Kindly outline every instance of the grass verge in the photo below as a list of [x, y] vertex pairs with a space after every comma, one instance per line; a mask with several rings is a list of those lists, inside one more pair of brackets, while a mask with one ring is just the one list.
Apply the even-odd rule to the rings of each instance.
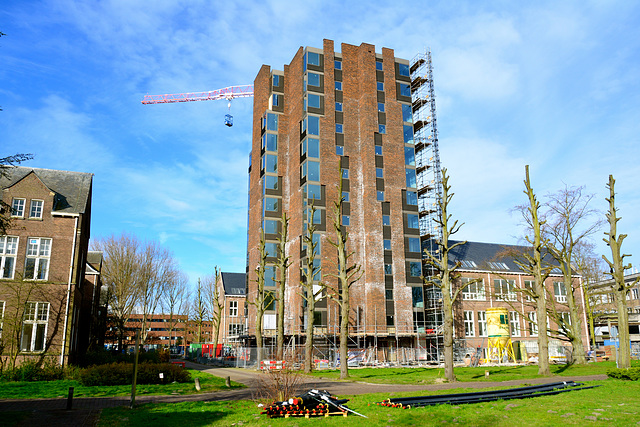
[[[58, 381], [26, 382], [0, 382], [0, 398], [7, 399], [63, 398], [67, 396], [69, 387], [74, 387], [74, 397], [102, 397], [131, 395], [131, 385], [109, 386], [84, 386], [79, 381], [71, 380], [60, 380]], [[240, 388], [245, 386], [232, 381], [231, 388], [225, 387], [225, 379], [200, 371], [190, 370], [192, 379], [199, 378], [201, 386], [200, 393], [195, 388], [194, 381], [186, 383], [173, 383], [161, 385], [145, 385], [137, 384], [136, 389], [136, 395], [185, 395], [212, 392]]]
[[[640, 401], [636, 398], [640, 392], [640, 383], [609, 379], [604, 381], [593, 381], [589, 385], [603, 385], [592, 389], [564, 393], [554, 396], [543, 396], [529, 399], [502, 401], [453, 406], [445, 405], [423, 408], [405, 409], [381, 407], [373, 404], [390, 397], [434, 394], [438, 392], [396, 393], [392, 396], [382, 393], [353, 396], [339, 396], [350, 398], [347, 407], [366, 415], [367, 419], [349, 415], [347, 421], [342, 417], [299, 419], [270, 419], [261, 414], [256, 402], [248, 401], [202, 402], [188, 402], [169, 404], [143, 405], [132, 410], [127, 408], [113, 408], [103, 410], [99, 425], [105, 427], [130, 426], [182, 425], [187, 419], [190, 426], [206, 426], [253, 425], [260, 426], [297, 425], [301, 424], [331, 426], [344, 425], [346, 421], [350, 426], [437, 425], [445, 423], [479, 426], [509, 426], [518, 425], [535, 426], [580, 425], [592, 422], [604, 425], [635, 425], [640, 417]], [[461, 388], [454, 391], [459, 392], [479, 391]]]
[[[350, 381], [357, 381], [386, 384], [432, 384], [444, 378], [444, 368], [416, 368], [367, 368], [349, 369]], [[522, 366], [483, 366], [475, 368], [461, 367], [456, 367], [454, 371], [458, 381], [462, 382], [505, 381], [539, 378], [537, 365], [524, 365]], [[585, 365], [551, 365], [551, 371], [553, 375], [564, 376], [577, 376], [606, 374], [607, 369], [616, 367], [615, 361], [591, 363]], [[316, 377], [327, 378], [334, 380], [339, 378], [340, 374], [339, 370], [315, 371], [312, 375]], [[640, 361], [632, 361], [632, 366], [640, 366]], [[489, 377], [485, 376], [485, 371], [489, 371]]]

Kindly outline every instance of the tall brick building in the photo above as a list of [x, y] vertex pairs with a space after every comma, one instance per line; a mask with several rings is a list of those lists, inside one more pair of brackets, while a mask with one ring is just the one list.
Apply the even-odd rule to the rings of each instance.
[[[350, 320], [353, 345], [361, 347], [374, 345], [383, 346], [411, 345], [415, 339], [412, 293], [422, 293], [421, 272], [421, 253], [414, 152], [409, 61], [395, 57], [393, 49], [383, 48], [379, 54], [370, 43], [357, 46], [343, 44], [337, 53], [331, 40], [324, 40], [323, 48], [300, 48], [283, 72], [264, 65], [254, 81], [254, 112], [251, 163], [249, 171], [249, 213], [247, 281], [249, 301], [254, 301], [256, 293], [256, 267], [259, 262], [260, 227], [264, 228], [267, 250], [269, 254], [265, 290], [275, 292], [275, 271], [276, 241], [280, 227], [279, 219], [284, 211], [290, 218], [287, 251], [294, 263], [287, 271], [285, 334], [296, 340], [304, 333], [305, 318], [300, 286], [302, 262], [307, 254], [301, 239], [310, 220], [317, 228], [319, 274], [317, 279], [330, 283], [335, 280], [328, 275], [335, 272], [335, 250], [325, 241], [336, 237], [331, 230], [333, 205], [343, 196], [342, 222], [349, 234], [348, 249], [354, 252], [353, 261], [362, 267], [363, 275], [353, 287]], [[337, 331], [339, 311], [333, 302], [321, 297], [313, 320], [319, 337], [330, 340]], [[265, 335], [270, 336], [276, 327], [275, 308], [273, 304], [264, 316]], [[255, 335], [255, 307], [249, 304], [248, 334]], [[315, 217], [309, 218], [311, 201], [317, 209]], [[338, 185], [342, 176], [344, 193], [339, 194]]]
[[11, 212], [4, 213], [12, 218], [12, 225], [4, 236], [0, 236], [0, 309], [4, 350], [3, 357], [10, 358], [18, 352], [21, 360], [50, 358], [59, 363], [73, 362], [76, 356], [86, 351], [92, 341], [90, 334], [98, 329], [94, 322], [100, 298], [98, 270], [92, 270], [92, 278], [84, 277], [88, 263], [99, 261], [101, 255], [95, 253], [89, 260], [88, 251], [91, 216], [92, 174], [23, 167], [9, 167], [4, 170], [0, 180], [3, 201], [10, 206]]

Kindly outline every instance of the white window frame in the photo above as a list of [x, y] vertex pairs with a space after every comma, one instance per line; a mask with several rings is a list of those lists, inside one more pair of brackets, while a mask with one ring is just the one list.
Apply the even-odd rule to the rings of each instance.
[[229, 303], [229, 317], [238, 317], [238, 301], [236, 300], [231, 300]]
[[[49, 302], [27, 302], [25, 308], [23, 318], [20, 345], [21, 352], [41, 352], [45, 350], [47, 338], [47, 334], [50, 306]], [[30, 329], [30, 337], [24, 336], [28, 328]], [[24, 341], [28, 338], [28, 342]]]
[[532, 311], [527, 314], [528, 326], [528, 332], [530, 337], [538, 336], [537, 314], [537, 312], [533, 311]]
[[509, 314], [509, 320], [511, 331], [511, 336], [514, 337], [519, 337], [521, 336], [521, 332], [520, 317], [517, 311], [510, 311]]
[[0, 301], [0, 339], [2, 336], [3, 326], [4, 314], [6, 303], [5, 301]]
[[[484, 279], [482, 279], [478, 282], [472, 283], [468, 285], [463, 288], [462, 293], [463, 300], [467, 300], [486, 301], [486, 295], [484, 285]], [[468, 283], [476, 279], [464, 277], [461, 280], [463, 286]]]
[[[528, 289], [534, 293], [535, 293], [535, 281], [533, 280], [525, 280], [524, 283], [524, 289]], [[525, 292], [523, 293], [525, 301], [529, 302], [533, 302], [533, 298], [528, 294]]]
[[[27, 253], [25, 261], [24, 280], [39, 280], [44, 281], [48, 280], [48, 276], [50, 267], [50, 259], [52, 244], [52, 238], [30, 237], [29, 236], [27, 244]], [[34, 260], [33, 271], [33, 276], [29, 277], [27, 275], [27, 266], [30, 260]], [[44, 269], [44, 274], [40, 274], [42, 269]]]
[[468, 337], [475, 337], [474, 316], [474, 312], [472, 311], [464, 311], [464, 316], [465, 336]]
[[[0, 236], [0, 279], [12, 279], [14, 278], [16, 262], [17, 258], [17, 250], [19, 242], [19, 237], [15, 236]], [[7, 275], [4, 274], [7, 262], [11, 262], [10, 273]]]
[[487, 323], [486, 316], [486, 311], [479, 311], [477, 312], [478, 318], [478, 336], [481, 337], [487, 337], [488, 335]]
[[[495, 295], [494, 296], [496, 300], [515, 301], [517, 300], [517, 294], [513, 290], [515, 287], [515, 280], [494, 279], [494, 291]], [[495, 292], [496, 284], [500, 285], [500, 292]], [[504, 288], [506, 284], [506, 289]]]
[[[32, 199], [30, 202], [29, 218], [36, 219], [42, 219], [43, 217], [44, 200], [36, 199]], [[35, 210], [35, 215], [34, 212], [34, 208]]]
[[632, 288], [631, 291], [632, 299], [637, 300], [639, 299], [639, 292], [638, 288]]
[[[11, 206], [11, 217], [13, 217], [24, 218], [25, 212], [26, 203], [26, 199], [24, 198], [13, 198]], [[17, 213], [16, 211], [16, 202], [22, 202], [21, 205], [20, 209]]]
[[556, 302], [561, 303], [566, 303], [567, 301], [567, 292], [565, 284], [562, 282], [554, 282], [554, 294]]

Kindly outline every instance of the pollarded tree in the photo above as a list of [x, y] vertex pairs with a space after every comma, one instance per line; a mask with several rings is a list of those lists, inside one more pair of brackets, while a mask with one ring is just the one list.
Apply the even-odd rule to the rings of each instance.
[[261, 227], [260, 232], [260, 237], [259, 250], [260, 254], [259, 263], [255, 270], [256, 272], [256, 285], [257, 283], [256, 295], [248, 303], [256, 308], [256, 329], [255, 333], [256, 337], [257, 353], [257, 363], [259, 365], [263, 357], [263, 321], [265, 310], [274, 302], [274, 296], [272, 292], [265, 292], [264, 288], [265, 284], [265, 280], [266, 260], [268, 256], [265, 246], [264, 230]]
[[222, 287], [221, 278], [221, 274], [219, 269], [216, 266], [214, 275], [207, 276], [203, 278], [203, 291], [205, 296], [205, 300], [207, 308], [208, 316], [212, 323], [213, 344], [214, 352], [217, 352], [218, 341], [222, 319], [224, 312], [224, 304], [218, 284]]
[[189, 316], [193, 321], [196, 327], [195, 335], [197, 343], [203, 343], [203, 334], [202, 329], [207, 317], [207, 306], [203, 288], [200, 278], [198, 278], [196, 291], [190, 305], [190, 312]]
[[615, 193], [614, 188], [615, 182], [613, 175], [609, 175], [609, 181], [607, 185], [609, 192], [609, 198], [605, 199], [609, 202], [609, 209], [606, 215], [610, 228], [605, 234], [608, 237], [602, 240], [611, 248], [612, 257], [610, 261], [604, 254], [602, 257], [610, 268], [610, 275], [613, 281], [612, 288], [617, 311], [619, 342], [619, 347], [618, 368], [627, 369], [631, 367], [630, 343], [628, 317], [626, 302], [629, 290], [637, 284], [640, 278], [628, 283], [624, 281], [625, 271], [632, 268], [631, 263], [624, 265], [624, 258], [631, 255], [621, 253], [621, 246], [627, 234], [617, 234], [617, 223], [621, 218], [617, 216], [617, 209], [615, 206]]
[[290, 258], [286, 253], [288, 227], [289, 219], [284, 211], [281, 219], [280, 232], [278, 236], [278, 251], [276, 265], [278, 273], [277, 316], [277, 360], [283, 360], [284, 340], [285, 318], [285, 302], [286, 278], [287, 268], [291, 265]]
[[454, 367], [453, 342], [454, 304], [462, 291], [469, 283], [460, 286], [454, 289], [453, 284], [461, 275], [455, 271], [460, 267], [461, 263], [457, 260], [452, 266], [449, 262], [449, 253], [458, 246], [466, 244], [466, 240], [453, 243], [448, 240], [453, 235], [458, 232], [463, 223], [459, 224], [457, 219], [451, 223], [452, 216], [449, 212], [449, 205], [454, 194], [450, 191], [449, 178], [446, 168], [442, 168], [442, 197], [438, 204], [441, 210], [441, 218], [436, 220], [442, 231], [442, 240], [436, 239], [435, 243], [438, 248], [434, 251], [425, 250], [427, 271], [425, 277], [425, 283], [439, 288], [442, 294], [444, 316], [443, 323], [445, 378], [449, 381], [455, 381]]
[[574, 254], [576, 247], [597, 231], [601, 224], [601, 220], [590, 220], [597, 215], [597, 211], [589, 207], [594, 195], [583, 194], [584, 187], [566, 187], [553, 194], [548, 195], [545, 205], [546, 211], [546, 221], [543, 227], [543, 232], [546, 238], [546, 248], [558, 264], [563, 276], [562, 286], [566, 293], [566, 304], [569, 310], [569, 321], [563, 317], [563, 313], [558, 311], [554, 304], [551, 311], [554, 315], [557, 324], [561, 326], [572, 345], [574, 362], [578, 364], [586, 364], [586, 360], [582, 335], [582, 317], [580, 311], [580, 305], [576, 300], [576, 295], [581, 289], [580, 280], [573, 280], [574, 272], [575, 258]]

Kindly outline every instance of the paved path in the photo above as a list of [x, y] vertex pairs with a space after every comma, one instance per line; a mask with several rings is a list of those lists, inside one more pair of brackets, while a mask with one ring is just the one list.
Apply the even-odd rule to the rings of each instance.
[[[114, 397], [77, 398], [73, 400], [73, 410], [66, 410], [66, 398], [48, 399], [16, 400], [4, 399], [0, 400], [0, 411], [30, 411], [32, 415], [23, 421], [20, 426], [72, 427], [79, 426], [95, 426], [101, 410], [105, 408], [130, 405], [130, 396]], [[321, 378], [304, 376], [300, 377], [304, 385], [302, 389], [325, 389], [335, 395], [341, 396], [380, 392], [388, 393], [425, 390], [445, 390], [459, 388], [482, 388], [506, 386], [516, 386], [524, 384], [540, 384], [561, 381], [590, 381], [607, 379], [607, 375], [596, 375], [577, 377], [555, 377], [497, 382], [474, 382], [421, 385], [397, 385], [375, 384], [360, 382], [344, 382]], [[230, 377], [232, 381], [245, 384], [248, 388], [193, 395], [171, 396], [136, 396], [136, 404], [153, 403], [170, 403], [188, 401], [211, 401], [252, 399], [258, 396], [264, 374], [256, 371], [233, 368], [213, 368], [208, 366], [187, 362], [187, 368], [203, 371], [223, 378]]]

